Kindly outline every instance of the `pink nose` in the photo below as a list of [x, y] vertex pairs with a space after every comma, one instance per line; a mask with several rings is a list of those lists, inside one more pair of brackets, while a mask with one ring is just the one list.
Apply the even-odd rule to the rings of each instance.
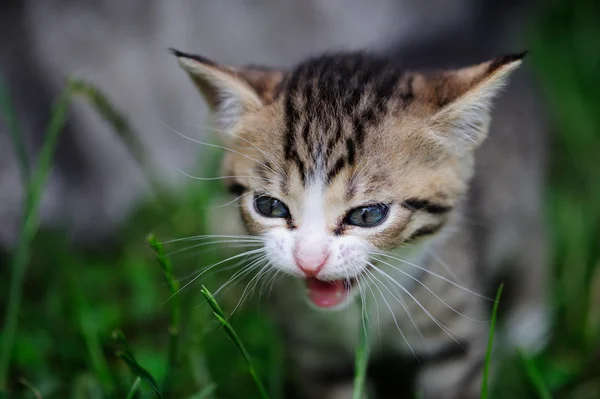
[[327, 251], [317, 251], [313, 252], [295, 251], [294, 255], [297, 266], [309, 277], [315, 277], [322, 269], [327, 261], [329, 254]]

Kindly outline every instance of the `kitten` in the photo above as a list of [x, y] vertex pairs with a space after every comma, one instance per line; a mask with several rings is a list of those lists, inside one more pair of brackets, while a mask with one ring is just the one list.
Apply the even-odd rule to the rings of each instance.
[[[516, 244], [504, 247], [502, 256], [491, 257], [493, 236], [478, 229], [477, 218], [487, 216], [487, 204], [478, 204], [478, 197], [467, 193], [475, 171], [475, 151], [488, 134], [492, 102], [525, 54], [506, 56], [462, 69], [418, 73], [404, 71], [385, 59], [362, 53], [326, 55], [305, 61], [290, 71], [255, 67], [239, 68], [223, 67], [203, 57], [173, 51], [215, 113], [218, 127], [229, 150], [225, 155], [224, 168], [230, 190], [240, 195], [241, 217], [249, 233], [261, 237], [270, 267], [290, 277], [276, 284], [273, 307], [285, 336], [296, 382], [304, 397], [317, 398], [349, 397], [351, 374], [344, 380], [343, 372], [350, 367], [363, 319], [370, 330], [372, 359], [396, 354], [415, 360], [416, 386], [428, 398], [478, 398], [487, 340], [490, 300], [484, 297], [486, 279], [507, 259], [516, 259], [523, 282], [510, 289], [527, 291], [525, 309], [512, 323], [532, 336], [528, 343], [535, 343], [542, 334], [545, 319], [543, 291], [544, 242], [536, 199], [528, 201], [532, 187], [538, 187], [533, 173], [522, 172], [525, 177], [504, 188], [517, 204], [506, 203], [491, 212], [502, 220], [488, 229], [506, 229], [500, 233]], [[503, 165], [514, 156], [512, 147], [495, 149], [487, 164], [486, 180], [473, 179], [476, 194], [495, 184], [493, 176], [519, 164]], [[541, 321], [536, 329], [526, 329], [522, 322], [533, 315]], [[526, 229], [512, 229], [525, 223]], [[410, 381], [394, 381], [409, 386]]]

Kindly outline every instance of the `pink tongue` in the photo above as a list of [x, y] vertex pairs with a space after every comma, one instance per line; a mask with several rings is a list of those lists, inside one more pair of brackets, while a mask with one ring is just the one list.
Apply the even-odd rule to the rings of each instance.
[[306, 285], [308, 289], [308, 295], [315, 305], [325, 308], [336, 306], [344, 300], [346, 296], [346, 289], [343, 280], [329, 281], [322, 281], [315, 278], [306, 278]]

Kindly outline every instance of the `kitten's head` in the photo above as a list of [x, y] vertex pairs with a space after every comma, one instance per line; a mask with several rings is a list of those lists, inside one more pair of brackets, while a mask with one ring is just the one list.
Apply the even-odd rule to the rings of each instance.
[[204, 58], [175, 51], [177, 57], [214, 111], [222, 138], [231, 150], [225, 154], [224, 171], [231, 178], [227, 185], [232, 191], [241, 194], [241, 216], [249, 232], [263, 237], [270, 264], [274, 267], [306, 280], [310, 299], [320, 308], [332, 307], [348, 302], [353, 286], [367, 271], [373, 253], [403, 247], [414, 248], [439, 234], [455, 212], [455, 207], [466, 191], [473, 171], [473, 151], [486, 137], [490, 119], [491, 101], [504, 84], [509, 73], [520, 64], [523, 54], [503, 57], [463, 69], [425, 73], [405, 72], [383, 59], [359, 53], [328, 55], [309, 60], [288, 71], [253, 67], [233, 68], [218, 65]]

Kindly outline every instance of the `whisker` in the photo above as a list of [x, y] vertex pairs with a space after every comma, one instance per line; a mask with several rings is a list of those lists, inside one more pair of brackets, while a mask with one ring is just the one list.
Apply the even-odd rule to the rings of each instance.
[[276, 271], [272, 280], [269, 284], [271, 285], [267, 288], [269, 289], [267, 296], [270, 297], [271, 294], [274, 286], [276, 283], [285, 277], [285, 274], [279, 270], [276, 269]]
[[211, 181], [227, 179], [234, 178], [245, 178], [258, 179], [263, 180], [268, 182], [272, 180], [266, 178], [255, 176], [248, 175], [244, 176], [238, 175], [231, 175], [211, 177], [204, 177], [194, 176], [189, 174], [178, 168], [176, 169], [182, 174], [189, 178], [196, 180], [205, 181]]
[[[249, 255], [248, 258], [244, 258], [232, 265], [221, 268], [220, 267], [218, 271], [214, 271], [206, 275], [207, 278], [219, 272], [223, 272], [225, 271], [234, 269], [249, 261], [253, 261], [256, 257], [260, 257], [259, 253], [254, 255]], [[188, 275], [175, 280], [181, 283], [192, 278], [197, 275], [200, 271], [195, 271]]]
[[372, 264], [370, 265], [378, 272], [387, 278], [396, 285], [412, 299], [439, 328], [443, 331], [453, 340], [459, 345], [464, 348], [464, 346], [451, 334], [449, 329], [444, 325], [423, 306], [410, 292], [399, 283], [386, 273]]
[[400, 258], [395, 257], [384, 252], [376, 251], [371, 251], [370, 253], [375, 255], [387, 257], [417, 268], [423, 271], [441, 279], [458, 288], [469, 293], [481, 298], [489, 301], [494, 302], [494, 299], [487, 297], [469, 289], [456, 283], [451, 280], [428, 269], [420, 266], [413, 263]]
[[420, 280], [409, 274], [399, 268], [388, 263], [382, 260], [377, 258], [373, 258], [373, 259], [386, 265], [391, 267], [401, 273], [415, 281], [424, 288], [430, 293], [447, 307], [454, 312], [459, 315], [473, 322], [485, 324], [489, 323], [489, 321], [484, 321], [475, 319], [468, 316], [460, 312], [450, 305], [434, 292], [425, 284]]
[[[288, 176], [285, 172], [272, 157], [271, 154], [268, 153], [250, 141], [240, 136], [238, 136], [235, 138], [243, 141], [252, 146], [258, 150], [274, 164], [279, 170], [279, 172], [283, 174], [283, 176]], [[198, 128], [210, 130], [223, 135], [223, 131], [219, 129], [205, 125], [196, 125]]]
[[[371, 284], [366, 284], [367, 287], [370, 291], [375, 302], [377, 319], [378, 331], [380, 344], [380, 346], [382, 342], [381, 329], [381, 323], [379, 309], [379, 304], [376, 297], [374, 292], [370, 285]], [[370, 282], [373, 282], [371, 278], [368, 279], [372, 281]], [[384, 300], [385, 302], [385, 298], [383, 298]]]
[[[381, 284], [386, 291], [395, 299], [406, 313], [409, 319], [423, 340], [425, 339], [417, 325], [408, 309], [401, 299], [395, 296], [391, 291], [387, 285], [383, 282], [369, 270], [366, 268], [366, 272], [374, 279]], [[383, 294], [380, 290], [382, 296], [383, 298]], [[401, 296], [400, 292], [397, 293]]]
[[366, 301], [360, 282], [360, 279], [355, 279], [359, 289], [359, 293], [361, 300], [361, 311], [363, 323], [363, 327], [365, 334], [368, 334], [368, 326], [371, 324], [368, 315]]
[[431, 250], [427, 249], [427, 253], [431, 255], [433, 259], [437, 261], [444, 269], [454, 280], [457, 284], [460, 280], [457, 276], [451, 269], [448, 264], [443, 261], [440, 257]]
[[228, 285], [232, 284], [235, 280], [241, 278], [242, 276], [247, 274], [258, 266], [261, 262], [265, 261], [268, 255], [266, 253], [259, 256], [252, 260], [249, 264], [245, 266], [240, 270], [235, 273], [223, 284], [217, 289], [213, 295], [217, 296], [219, 292], [223, 289]]
[[218, 259], [222, 259], [218, 254], [225, 251], [229, 252], [238, 253], [242, 250], [257, 248], [257, 244], [228, 244], [226, 247], [210, 246], [200, 249], [188, 247], [183, 249], [186, 251], [182, 251], [173, 255], [172, 254], [172, 259], [182, 260], [197, 259], [210, 253]]
[[259, 164], [270, 170], [274, 173], [278, 173], [277, 172], [263, 163], [247, 155], [227, 147], [215, 144], [208, 143], [192, 138], [181, 133], [164, 122], [160, 121], [164, 124], [163, 125], [173, 132], [182, 137], [193, 142], [210, 147], [222, 149], [234, 153]]
[[[267, 260], [254, 277], [250, 281], [246, 286], [238, 302], [231, 312], [229, 316], [230, 317], [232, 316], [241, 304], [246, 298], [247, 294], [249, 296], [256, 286], [260, 280], [265, 274], [264, 270], [270, 267]], [[250, 286], [252, 285], [254, 281], [254, 285]]]
[[167, 299], [161, 306], [168, 302], [170, 300], [176, 295], [195, 281], [206, 272], [211, 269], [219, 265], [227, 262], [231, 260], [237, 259], [243, 256], [264, 252], [264, 248], [259, 248], [259, 249], [243, 252], [245, 253], [238, 254], [216, 263], [206, 268], [196, 276], [189, 282], [184, 285]]
[[176, 242], [183, 241], [189, 241], [206, 239], [213, 238], [217, 238], [221, 239], [226, 238], [237, 239], [237, 238], [249, 240], [253, 240], [263, 242], [265, 241], [259, 236], [247, 235], [197, 235], [199, 236], [194, 236], [179, 238], [161, 242], [164, 245]]
[[247, 192], [242, 194], [230, 201], [224, 204], [215, 207], [213, 208], [218, 209], [223, 208], [232, 204], [236, 202], [243, 197], [249, 194], [254, 194], [254, 192], [250, 191]]
[[[409, 349], [418, 362], [418, 357], [404, 334], [401, 329], [394, 313], [391, 307], [385, 298], [383, 292], [379, 288], [375, 282], [370, 276], [376, 277], [367, 269], [365, 269], [367, 272], [366, 276], [370, 279], [378, 290], [384, 302], [389, 310], [393, 320], [400, 334], [404, 341], [407, 345]], [[400, 305], [404, 308], [404, 305]]]
[[238, 247], [245, 247], [260, 246], [264, 243], [255, 242], [250, 240], [247, 241], [243, 240], [219, 240], [217, 241], [206, 242], [189, 246], [176, 250], [171, 251], [167, 253], [167, 256], [172, 256], [176, 254], [198, 248], [209, 245], [226, 244], [244, 244]]
[[268, 289], [269, 285], [274, 279], [278, 272], [278, 269], [273, 268], [270, 270], [266, 272], [271, 274], [270, 277], [264, 279], [259, 290], [259, 304], [261, 300], [264, 292]]

